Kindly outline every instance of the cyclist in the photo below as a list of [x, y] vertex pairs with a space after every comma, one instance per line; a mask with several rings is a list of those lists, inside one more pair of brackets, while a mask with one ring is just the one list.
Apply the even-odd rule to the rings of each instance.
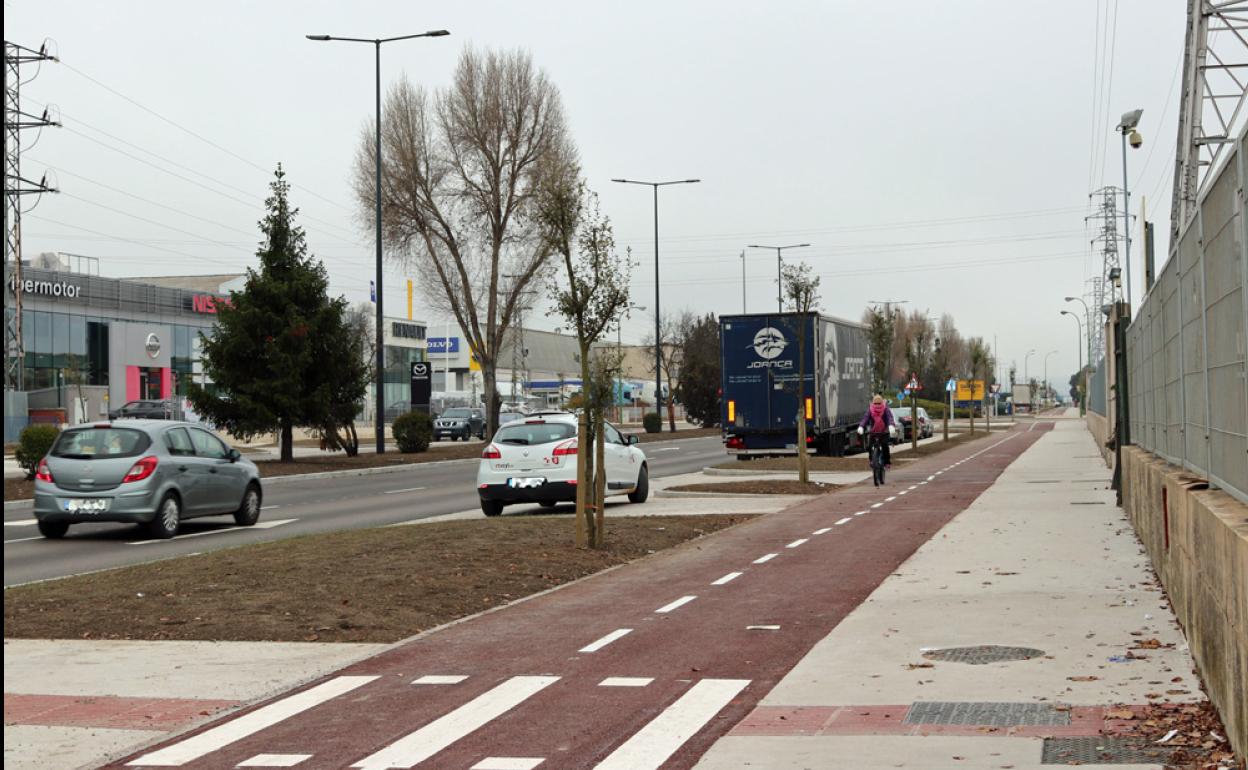
[[896, 435], [897, 430], [892, 413], [882, 395], [876, 394], [873, 398], [870, 406], [860, 421], [857, 432], [861, 436], [869, 432], [871, 440], [881, 441], [883, 453], [883, 461], [886, 468], [891, 467], [890, 438]]

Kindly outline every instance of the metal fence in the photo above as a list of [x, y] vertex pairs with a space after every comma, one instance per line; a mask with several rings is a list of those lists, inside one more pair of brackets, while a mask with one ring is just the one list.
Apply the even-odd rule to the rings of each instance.
[[1087, 409], [1103, 417], [1107, 416], [1106, 391], [1106, 362], [1103, 357], [1092, 370], [1088, 385], [1088, 402]]
[[1203, 476], [1248, 503], [1248, 237], [1244, 207], [1248, 178], [1248, 134], [1240, 132], [1234, 151], [1201, 196], [1195, 217], [1187, 226], [1127, 331], [1128, 389], [1131, 442]]

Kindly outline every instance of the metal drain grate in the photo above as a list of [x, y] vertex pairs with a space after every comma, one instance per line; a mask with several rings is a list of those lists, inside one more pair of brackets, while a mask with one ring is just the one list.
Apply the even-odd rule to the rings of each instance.
[[1106, 503], [1102, 501], [1075, 501], [1070, 503], [1072, 505], [1105, 505]]
[[979, 646], [936, 649], [923, 652], [923, 657], [934, 660], [980, 665], [992, 663], [1025, 660], [1043, 656], [1045, 654], [1043, 650], [1031, 648], [990, 645], [979, 645]]
[[1154, 745], [1136, 738], [1112, 738], [1100, 736], [1089, 737], [1046, 738], [1043, 743], [1041, 764], [1060, 765], [1083, 765], [1096, 764], [1103, 765], [1136, 764], [1155, 765], [1168, 763], [1174, 749]]
[[1031, 726], [1061, 726], [1070, 724], [1070, 711], [1058, 711], [1053, 704], [996, 702], [914, 702], [903, 720], [905, 724], [922, 725], [963, 725], [1005, 727], [1026, 725]]

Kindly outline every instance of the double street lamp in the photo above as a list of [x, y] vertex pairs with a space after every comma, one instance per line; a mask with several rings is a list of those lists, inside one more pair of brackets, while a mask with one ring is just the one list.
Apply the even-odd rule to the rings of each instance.
[[663, 186], [699, 183], [701, 179], [690, 179], [655, 182], [642, 181], [619, 178], [615, 178], [610, 181], [617, 183], [645, 185], [653, 187], [654, 214], [655, 276], [655, 366], [656, 385], [655, 400], [656, 412], [662, 417], [662, 381], [661, 348], [662, 344], [661, 327], [659, 268], [658, 204], [658, 188]]
[[1142, 145], [1142, 137], [1136, 129], [1142, 114], [1142, 109], [1137, 109], [1123, 114], [1120, 123], [1117, 128], [1122, 138], [1123, 192], [1124, 250], [1124, 261], [1126, 277], [1126, 298], [1128, 310], [1130, 311], [1132, 298], [1131, 265], [1130, 249], [1131, 243], [1128, 182], [1127, 167], [1127, 145], [1137, 149]]
[[748, 248], [763, 249], [775, 249], [777, 256], [777, 291], [778, 313], [783, 313], [783, 294], [782, 271], [782, 251], [787, 249], [808, 247], [812, 244], [806, 243], [781, 246], [749, 245]]
[[383, 268], [381, 202], [382, 197], [381, 180], [381, 89], [380, 58], [381, 44], [385, 43], [418, 38], [446, 36], [450, 34], [447, 30], [434, 30], [423, 33], [385, 38], [371, 39], [322, 35], [305, 35], [307, 39], [320, 42], [331, 41], [371, 43], [375, 48], [375, 243], [376, 250], [375, 279], [376, 310], [375, 411], [376, 453], [383, 454], [385, 450], [385, 418], [384, 385], [385, 372], [383, 302]]

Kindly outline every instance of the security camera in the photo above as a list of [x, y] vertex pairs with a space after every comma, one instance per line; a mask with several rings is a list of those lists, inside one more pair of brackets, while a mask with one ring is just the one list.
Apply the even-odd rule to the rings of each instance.
[[1142, 135], [1138, 131], [1132, 130], [1128, 136], [1128, 142], [1132, 148], [1137, 149], [1141, 147], [1143, 143]]

